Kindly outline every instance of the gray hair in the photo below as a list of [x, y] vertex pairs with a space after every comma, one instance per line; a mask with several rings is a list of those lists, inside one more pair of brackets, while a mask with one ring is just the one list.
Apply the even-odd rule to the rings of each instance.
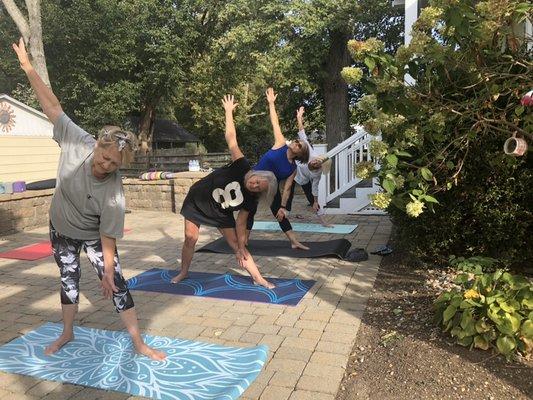
[[268, 184], [267, 190], [259, 193], [259, 206], [264, 207], [269, 207], [272, 203], [274, 197], [278, 189], [278, 182], [275, 176], [271, 171], [257, 170], [251, 170], [246, 173], [244, 180], [245, 184], [250, 179], [255, 176], [259, 177], [262, 180], [266, 180]]
[[120, 152], [122, 157], [122, 164], [128, 165], [133, 159], [134, 153], [137, 149], [137, 138], [132, 132], [124, 130], [117, 126], [106, 125], [100, 130], [97, 142], [99, 147], [106, 148], [114, 144], [115, 144]]

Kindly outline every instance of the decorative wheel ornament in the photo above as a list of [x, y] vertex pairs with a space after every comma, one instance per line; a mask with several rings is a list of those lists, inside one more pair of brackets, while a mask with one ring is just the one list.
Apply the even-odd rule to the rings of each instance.
[[10, 105], [4, 102], [0, 103], [0, 130], [5, 133], [9, 133], [15, 124], [15, 115], [14, 111]]

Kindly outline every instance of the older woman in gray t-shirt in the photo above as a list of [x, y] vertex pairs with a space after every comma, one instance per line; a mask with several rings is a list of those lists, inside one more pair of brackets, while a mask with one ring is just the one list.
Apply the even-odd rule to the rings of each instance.
[[83, 247], [100, 280], [104, 296], [113, 300], [115, 307], [132, 338], [136, 351], [155, 360], [164, 360], [166, 353], [147, 347], [141, 336], [132, 298], [122, 274], [116, 247], [116, 239], [123, 237], [125, 202], [121, 178], [118, 169], [124, 163], [130, 161], [136, 146], [135, 136], [116, 127], [103, 127], [98, 141], [74, 123], [64, 114], [60, 104], [50, 88], [45, 85], [30, 63], [23, 40], [12, 46], [43, 110], [54, 126], [53, 137], [61, 148], [56, 187], [50, 209], [50, 235], [54, 256], [61, 273], [61, 299], [64, 329], [60, 337], [46, 348], [45, 354], [52, 354], [74, 338], [73, 325], [79, 302], [80, 252]]

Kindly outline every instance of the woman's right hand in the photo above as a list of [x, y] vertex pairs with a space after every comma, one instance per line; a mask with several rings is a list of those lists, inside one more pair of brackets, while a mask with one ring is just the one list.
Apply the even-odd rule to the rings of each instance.
[[23, 38], [21, 37], [18, 44], [13, 43], [12, 46], [17, 55], [21, 68], [25, 71], [26, 71], [31, 68], [32, 68], [25, 46]]
[[114, 279], [114, 272], [112, 272], [108, 273], [104, 272], [101, 282], [101, 287], [103, 296], [107, 299], [111, 299], [113, 297], [113, 293], [114, 293], [118, 292], [118, 288], [115, 286]]
[[302, 105], [297, 111], [296, 116], [297, 120], [299, 121], [303, 121], [303, 117], [305, 109]]
[[274, 89], [270, 87], [269, 87], [266, 92], [266, 94], [267, 100], [269, 104], [273, 104], [275, 101], [277, 97], [277, 94], [275, 94]]
[[229, 95], [225, 95], [222, 100], [223, 106], [226, 111], [230, 111], [232, 112], [238, 105], [239, 104], [234, 102], [234, 97], [235, 96], [227, 94]]

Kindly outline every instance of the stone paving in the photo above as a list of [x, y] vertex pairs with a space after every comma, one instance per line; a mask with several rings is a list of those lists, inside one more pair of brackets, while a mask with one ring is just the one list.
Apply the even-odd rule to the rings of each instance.
[[[368, 261], [353, 263], [332, 258], [308, 259], [255, 257], [264, 276], [309, 279], [318, 281], [296, 307], [134, 291], [133, 296], [143, 332], [163, 336], [189, 339], [235, 346], [268, 345], [270, 350], [268, 360], [259, 376], [240, 398], [250, 400], [333, 400], [338, 390], [380, 262], [382, 257], [371, 255]], [[56, 322], [61, 320], [58, 290], [59, 281], [57, 267], [51, 256], [37, 261], [0, 260], [0, 344], [6, 343], [48, 321]], [[177, 214], [135, 210], [126, 216], [126, 227], [132, 229], [118, 244], [124, 275], [128, 278], [154, 267], [175, 268], [183, 236], [183, 218]], [[137, 398], [125, 394], [48, 381], [0, 372], [0, 399], [107, 399], [132, 399]], [[83, 254], [80, 304], [76, 325], [113, 330], [123, 330], [122, 325], [110, 301], [102, 298], [97, 277]], [[329, 215], [331, 222], [360, 225], [352, 234], [344, 235], [352, 244], [352, 248], [363, 247], [369, 250], [387, 243], [391, 229], [390, 218], [383, 216]], [[190, 270], [219, 273], [247, 273], [237, 267], [232, 255], [197, 253]], [[5, 251], [47, 239], [47, 226], [30, 231], [0, 238], [0, 248]], [[317, 241], [344, 237], [332, 234], [297, 233], [301, 240]], [[217, 229], [202, 227], [198, 247], [219, 237]], [[282, 232], [254, 232], [252, 238], [283, 238]], [[295, 211], [300, 211], [309, 222], [316, 222], [298, 199]], [[271, 220], [273, 216], [262, 213], [257, 220]]]

